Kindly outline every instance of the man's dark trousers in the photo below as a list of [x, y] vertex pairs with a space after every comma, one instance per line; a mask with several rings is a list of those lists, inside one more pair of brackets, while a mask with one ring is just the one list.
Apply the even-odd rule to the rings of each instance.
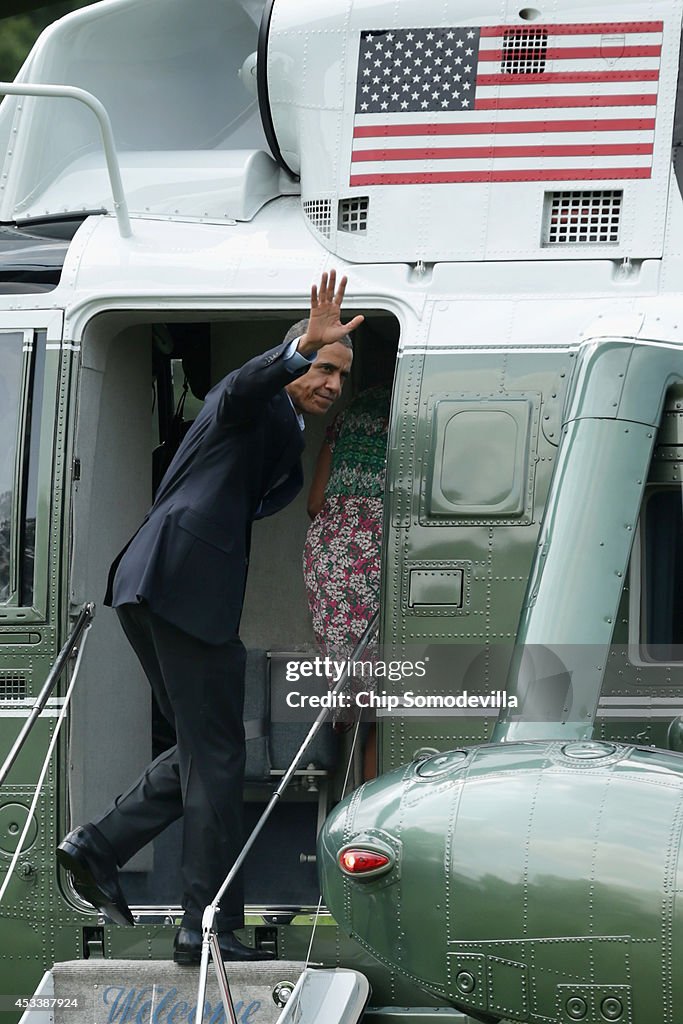
[[[183, 926], [199, 930], [204, 907], [212, 901], [241, 848], [245, 745], [243, 721], [245, 650], [238, 637], [218, 645], [209, 644], [178, 629], [150, 611], [144, 604], [123, 604], [117, 610], [123, 629], [147, 676], [161, 710], [176, 731], [177, 744], [154, 760], [137, 780], [101, 817], [92, 822], [114, 848], [120, 866], [176, 819], [183, 815]], [[231, 931], [244, 926], [242, 881], [237, 877], [221, 900], [220, 931]]]

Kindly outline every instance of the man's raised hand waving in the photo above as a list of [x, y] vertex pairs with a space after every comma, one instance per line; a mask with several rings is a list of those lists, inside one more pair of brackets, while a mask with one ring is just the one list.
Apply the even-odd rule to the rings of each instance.
[[309, 324], [305, 334], [300, 338], [297, 348], [301, 354], [310, 358], [321, 348], [339, 341], [346, 334], [350, 334], [365, 320], [362, 315], [355, 316], [347, 325], [341, 322], [341, 307], [347, 283], [347, 277], [343, 276], [336, 289], [336, 272], [333, 268], [329, 274], [323, 272], [319, 288], [313, 285], [311, 291], [311, 304]]

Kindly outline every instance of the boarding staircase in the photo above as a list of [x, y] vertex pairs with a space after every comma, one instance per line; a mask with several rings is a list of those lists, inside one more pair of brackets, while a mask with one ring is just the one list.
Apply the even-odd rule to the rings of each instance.
[[[193, 1024], [195, 1019], [198, 968], [177, 965], [169, 960], [91, 960], [57, 963], [43, 980], [44, 993], [57, 1001], [51, 1018], [31, 1016], [30, 1024]], [[247, 964], [226, 964], [226, 971], [230, 981], [236, 1018], [242, 1024], [275, 1024], [304, 968], [305, 964], [289, 961], [260, 961]], [[205, 1003], [205, 1021], [215, 1024], [224, 1024], [225, 1014], [216, 982], [210, 978]]]
[[[50, 1010], [31, 1009], [24, 1016], [21, 1024], [195, 1024], [198, 968], [180, 966], [165, 960], [92, 960], [57, 963], [45, 976], [36, 994], [36, 1001], [55, 1002]], [[334, 975], [335, 987], [331, 993], [329, 987], [318, 985], [314, 1017], [302, 1005], [294, 1015], [293, 993], [306, 965], [300, 962], [279, 960], [227, 965], [236, 1024], [275, 1024], [284, 1014], [286, 1019], [351, 1023], [359, 1018], [367, 997], [367, 982], [353, 971], [320, 972], [321, 976]], [[211, 977], [206, 992], [204, 1021], [208, 1024], [226, 1024], [226, 1015], [216, 981]]]

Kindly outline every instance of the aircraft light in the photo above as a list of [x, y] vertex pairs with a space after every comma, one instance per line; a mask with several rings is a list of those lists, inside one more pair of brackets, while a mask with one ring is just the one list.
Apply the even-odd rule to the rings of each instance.
[[393, 862], [386, 854], [359, 848], [350, 847], [342, 850], [339, 855], [339, 864], [342, 871], [348, 875], [359, 876], [375, 876], [391, 868]]

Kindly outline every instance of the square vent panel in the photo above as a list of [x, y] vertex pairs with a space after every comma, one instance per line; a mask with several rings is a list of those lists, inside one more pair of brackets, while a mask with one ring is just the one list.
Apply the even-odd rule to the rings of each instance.
[[315, 228], [325, 237], [329, 239], [331, 232], [331, 221], [332, 201], [329, 199], [303, 201], [303, 206], [304, 212]]
[[619, 243], [623, 201], [623, 190], [592, 190], [588, 191], [567, 191], [546, 193], [542, 245], [547, 246], [597, 244], [606, 245], [615, 245]]
[[515, 75], [543, 73], [546, 69], [548, 38], [548, 30], [542, 28], [520, 27], [506, 30], [503, 34], [502, 73]]
[[12, 672], [0, 672], [0, 701], [17, 701], [26, 699], [28, 694], [27, 679], [22, 673]]
[[338, 230], [350, 233], [367, 232], [369, 204], [369, 197], [353, 197], [340, 200], [338, 212]]

